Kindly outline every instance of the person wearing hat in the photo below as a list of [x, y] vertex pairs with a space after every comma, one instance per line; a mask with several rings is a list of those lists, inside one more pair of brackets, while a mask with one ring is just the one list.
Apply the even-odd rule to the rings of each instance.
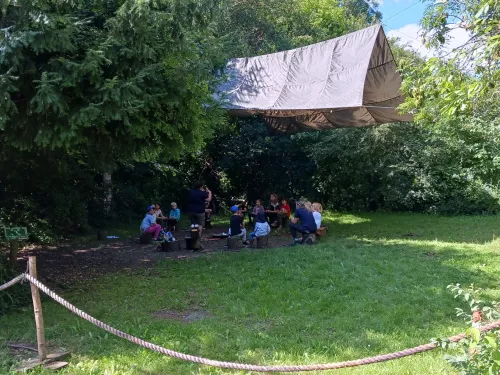
[[243, 241], [243, 245], [248, 245], [246, 236], [247, 236], [246, 230], [244, 227], [244, 221], [243, 216], [240, 214], [238, 205], [231, 206], [231, 211], [232, 215], [230, 219], [230, 226], [229, 233], [230, 237], [241, 237]]
[[141, 233], [144, 232], [151, 233], [153, 234], [153, 238], [155, 241], [158, 240], [158, 237], [162, 229], [160, 225], [156, 223], [156, 219], [154, 215], [154, 212], [155, 206], [149, 206], [147, 209], [148, 212], [142, 222], [140, 227]]

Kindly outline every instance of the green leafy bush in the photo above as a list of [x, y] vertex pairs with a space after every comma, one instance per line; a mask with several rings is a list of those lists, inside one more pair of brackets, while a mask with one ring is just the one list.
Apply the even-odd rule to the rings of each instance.
[[485, 332], [481, 332], [478, 328], [480, 322], [486, 323], [492, 320], [500, 319], [500, 303], [494, 302], [489, 305], [476, 298], [478, 291], [472, 286], [464, 289], [458, 284], [448, 286], [456, 298], [462, 299], [468, 305], [468, 309], [456, 308], [457, 316], [462, 317], [470, 326], [466, 331], [466, 338], [456, 343], [450, 343], [444, 340], [440, 340], [440, 344], [446, 349], [455, 351], [458, 349], [460, 353], [446, 356], [447, 361], [460, 371], [461, 375], [489, 375], [500, 374], [500, 330]]
[[[26, 305], [30, 301], [29, 286], [17, 284], [1, 292], [0, 293], [0, 316], [14, 308]], [[14, 271], [10, 269], [6, 252], [0, 251], [0, 284], [4, 284], [5, 282], [10, 281], [13, 277], [17, 276]]]

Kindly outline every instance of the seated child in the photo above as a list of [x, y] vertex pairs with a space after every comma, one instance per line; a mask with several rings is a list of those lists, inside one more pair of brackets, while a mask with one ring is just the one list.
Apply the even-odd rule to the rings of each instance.
[[271, 229], [266, 219], [265, 211], [262, 205], [260, 200], [257, 200], [257, 203], [253, 211], [255, 218], [255, 226], [254, 231], [250, 233], [250, 245], [253, 246], [254, 240], [256, 237], [265, 236], [269, 235]]
[[247, 206], [247, 202], [243, 200], [244, 201], [240, 201], [237, 205], [239, 209], [239, 213], [242, 215], [243, 219], [244, 219], [247, 212], [248, 211]]
[[291, 212], [291, 210], [287, 200], [286, 199], [282, 199], [281, 205], [280, 207], [280, 211], [278, 214], [279, 219], [279, 223], [282, 227], [285, 218], [289, 219]]
[[211, 218], [213, 210], [212, 209], [213, 201], [206, 201], [205, 204], [205, 228], [209, 229], [212, 227], [211, 224]]
[[157, 224], [163, 225], [166, 218], [167, 217], [164, 217], [159, 204], [155, 204], [151, 206], [153, 206], [155, 207], [153, 210], [153, 216], [155, 217]]
[[156, 223], [156, 219], [154, 215], [154, 206], [149, 206], [147, 210], [149, 210], [148, 211], [141, 224], [140, 229], [141, 233], [145, 232], [153, 234], [153, 238], [155, 241], [158, 240], [158, 237], [162, 229], [160, 225]]
[[316, 225], [316, 226], [318, 230], [321, 226], [322, 216], [321, 214], [323, 210], [322, 205], [319, 203], [316, 202], [312, 204], [312, 207], [313, 215]]
[[247, 236], [246, 228], [245, 230], [244, 225], [244, 221], [242, 215], [240, 214], [238, 206], [235, 205], [231, 207], [231, 213], [229, 235], [231, 237], [241, 237], [244, 245], [248, 245], [246, 236]]
[[167, 221], [167, 227], [171, 230], [175, 229], [177, 225], [180, 220], [180, 210], [177, 206], [176, 202], [172, 202], [171, 205], [171, 209], [168, 220]]

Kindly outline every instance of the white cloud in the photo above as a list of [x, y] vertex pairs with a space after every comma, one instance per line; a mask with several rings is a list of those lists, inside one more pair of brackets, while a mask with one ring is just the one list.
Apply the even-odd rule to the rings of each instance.
[[364, 0], [366, 4], [367, 4], [372, 8], [373, 8], [378, 5], [379, 6], [383, 6], [384, 2], [384, 0]]
[[388, 37], [394, 37], [400, 40], [399, 44], [415, 50], [424, 57], [432, 57], [441, 56], [450, 52], [454, 49], [464, 44], [469, 40], [470, 36], [464, 29], [459, 28], [452, 30], [449, 34], [449, 39], [444, 46], [437, 50], [435, 49], [430, 50], [425, 47], [422, 40], [422, 28], [417, 24], [408, 24], [398, 29], [390, 30], [387, 34]]

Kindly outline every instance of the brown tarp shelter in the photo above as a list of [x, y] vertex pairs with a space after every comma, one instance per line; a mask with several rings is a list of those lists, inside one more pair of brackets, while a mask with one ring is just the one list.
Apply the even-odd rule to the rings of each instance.
[[275, 132], [289, 134], [303, 131], [331, 129], [341, 127], [359, 127], [391, 122], [411, 121], [413, 116], [397, 114], [396, 108], [404, 99], [400, 91], [401, 78], [396, 69], [396, 64], [384, 32], [381, 25], [376, 25], [344, 36], [296, 49], [256, 57], [231, 59], [226, 66], [225, 72], [229, 79], [219, 87], [217, 97], [233, 115], [240, 116], [260, 114]]

